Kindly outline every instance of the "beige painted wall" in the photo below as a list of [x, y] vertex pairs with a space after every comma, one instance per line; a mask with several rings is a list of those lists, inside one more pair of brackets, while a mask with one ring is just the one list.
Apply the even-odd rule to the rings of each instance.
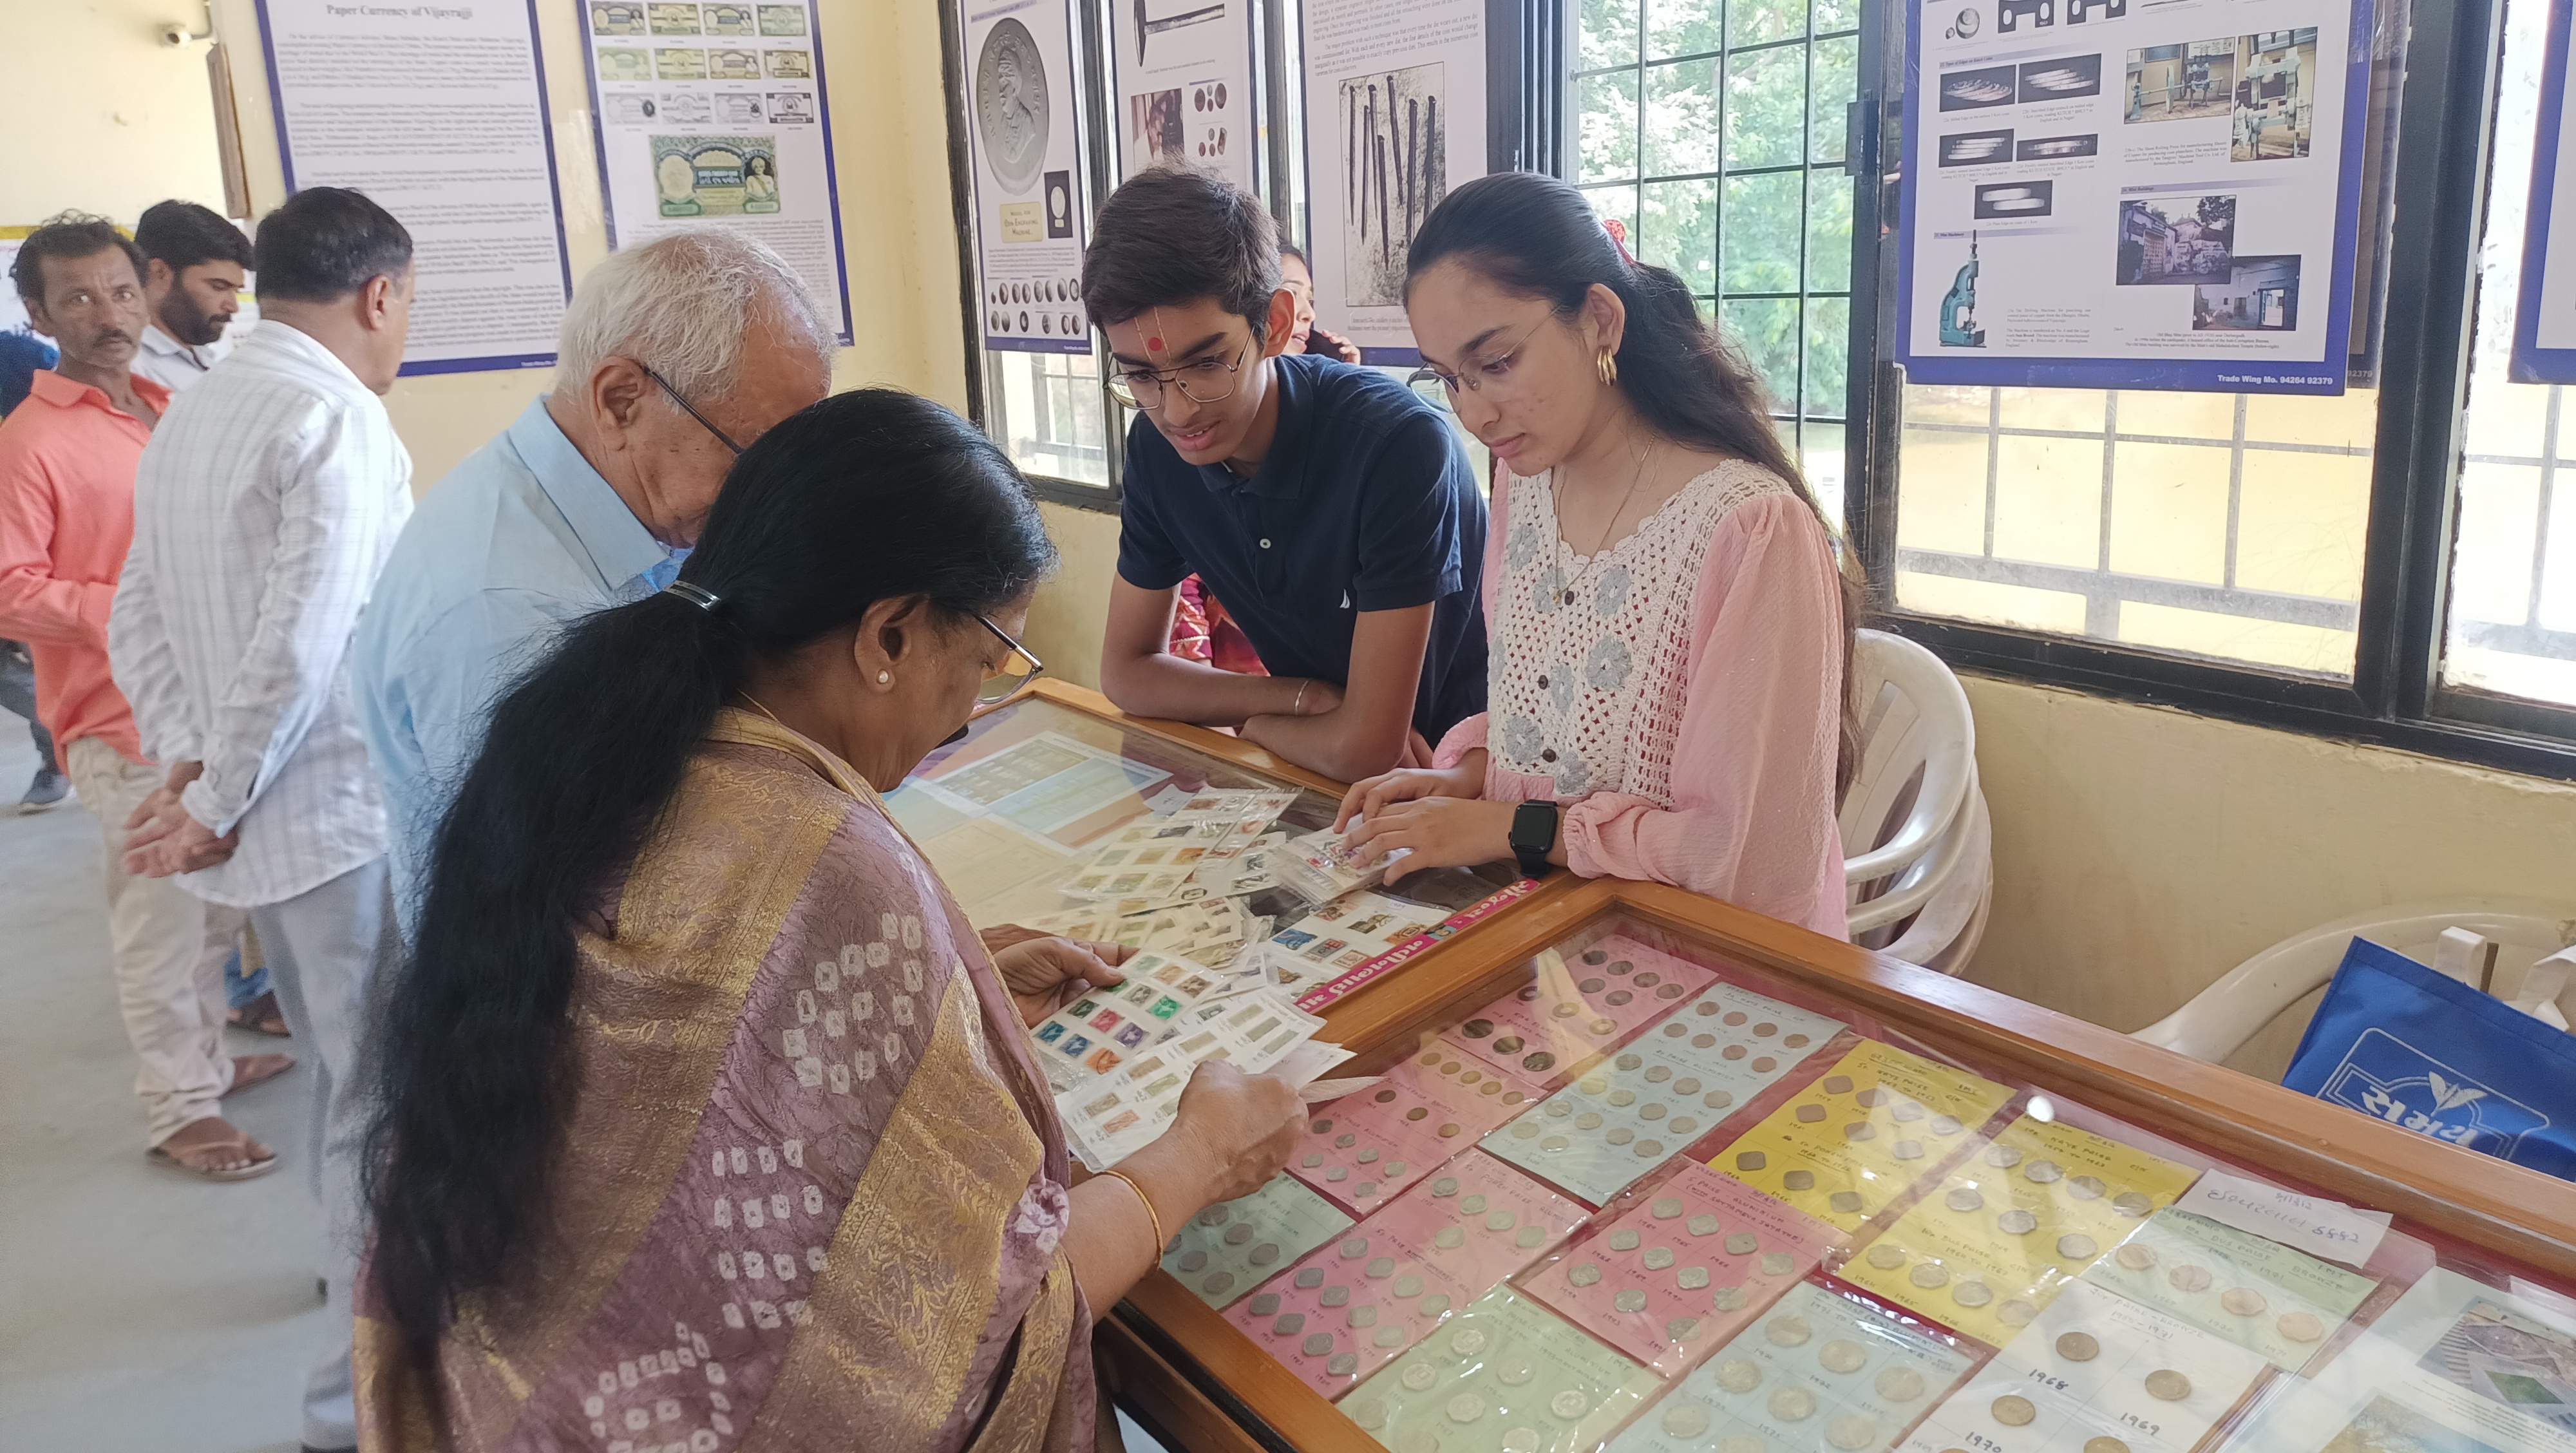
[[[2123, 1031], [2151, 1024], [2252, 953], [2312, 925], [2384, 904], [2462, 895], [2576, 904], [2576, 786], [1995, 680], [1965, 682], [1977, 721], [1981, 780], [1993, 811], [1996, 891], [1992, 923], [1969, 978]], [[2279, 1040], [2248, 1051], [2287, 1054]]]
[[[936, 7], [893, 0], [820, 0], [820, 29], [829, 83], [855, 343], [838, 360], [837, 386], [887, 381], [964, 406], [963, 342], [957, 318], [956, 234], [951, 219]], [[22, 61], [0, 96], [0, 132], [18, 138], [0, 172], [0, 225], [31, 223], [69, 206], [99, 212], [130, 226], [145, 205], [175, 195], [222, 208], [222, 190], [203, 46], [172, 49], [159, 43], [158, 27], [197, 13], [191, 0], [13, 0], [0, 6], [0, 51]], [[416, 462], [415, 488], [427, 489], [454, 463], [500, 430], [551, 382], [550, 370], [406, 378], [398, 383], [387, 404]], [[538, 7], [568, 243], [576, 279], [606, 254], [606, 240], [575, 8], [552, 0]], [[283, 182], [252, 0], [214, 0], [237, 91], [254, 207], [262, 211], [283, 199]]]
[[0, 53], [11, 57], [9, 81], [0, 88], [0, 130], [13, 139], [0, 160], [0, 225], [30, 225], [67, 208], [108, 216], [130, 227], [145, 206], [172, 196], [199, 200], [221, 211], [223, 198], [203, 45], [178, 49], [160, 45], [157, 32], [164, 22], [189, 21], [201, 11], [186, 0], [12, 0], [0, 6]]

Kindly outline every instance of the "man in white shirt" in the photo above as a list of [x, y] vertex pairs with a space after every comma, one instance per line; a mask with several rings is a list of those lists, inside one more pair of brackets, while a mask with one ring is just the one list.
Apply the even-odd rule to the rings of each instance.
[[335, 1330], [305, 1389], [303, 1444], [323, 1451], [355, 1447], [349, 1298], [364, 1226], [357, 1171], [365, 1129], [358, 1050], [369, 979], [394, 951], [383, 804], [351, 701], [348, 655], [357, 617], [410, 510], [410, 461], [378, 396], [391, 388], [401, 364], [413, 286], [411, 238], [397, 221], [357, 191], [319, 187], [300, 192], [260, 223], [255, 252], [264, 320], [220, 368], [176, 401], [145, 449], [136, 479], [134, 540], [110, 615], [109, 648], [115, 678], [130, 698], [148, 755], [171, 766], [168, 783], [136, 812], [125, 861], [131, 873], [177, 875], [201, 899], [248, 911], [293, 1034], [318, 1064], [306, 1158], [331, 1231], [323, 1272]]
[[192, 386], [233, 348], [226, 331], [240, 309], [240, 297], [252, 258], [251, 244], [233, 224], [201, 205], [173, 199], [146, 208], [133, 232], [135, 242], [147, 258], [146, 300], [151, 316], [132, 370], [176, 394]]

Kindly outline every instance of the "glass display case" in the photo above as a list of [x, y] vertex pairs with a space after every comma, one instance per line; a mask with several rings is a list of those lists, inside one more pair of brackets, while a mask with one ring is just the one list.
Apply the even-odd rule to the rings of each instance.
[[[1067, 917], [1069, 880], [1135, 825], [1180, 812], [1207, 790], [1294, 794], [1271, 824], [1266, 842], [1331, 827], [1343, 787], [1229, 735], [1193, 726], [1125, 717], [1094, 691], [1042, 680], [1018, 698], [975, 719], [964, 739], [931, 753], [887, 803], [979, 928], [1043, 921], [1051, 928]], [[1312, 983], [1298, 985], [1313, 1009], [1396, 963], [1408, 963], [1503, 910], [1562, 890], [1528, 883], [1505, 862], [1478, 869], [1442, 869], [1410, 875], [1379, 894], [1425, 933], [1383, 943], [1354, 936], [1314, 961]], [[1262, 886], [1238, 898], [1255, 917], [1284, 930], [1321, 905], [1284, 886]], [[1167, 900], [1197, 892], [1196, 884], [1154, 895]]]
[[1959, 982], [1662, 886], [1571, 883], [1322, 1011], [1366, 1087], [1317, 1107], [1285, 1173], [1254, 1195], [1195, 1216], [1128, 1300], [1100, 1319], [1099, 1364], [1111, 1389], [1188, 1448], [1419, 1453], [1807, 1453], [2193, 1453], [2524, 1453], [2576, 1449], [2576, 1187]]

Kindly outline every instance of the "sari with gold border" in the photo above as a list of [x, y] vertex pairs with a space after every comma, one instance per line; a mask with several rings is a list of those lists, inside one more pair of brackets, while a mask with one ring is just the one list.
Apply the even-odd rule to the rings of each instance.
[[597, 1450], [608, 1453], [837, 1449], [1060, 1453], [1091, 1447], [1097, 1403], [1089, 1352], [1091, 1320], [1061, 1241], [1068, 1213], [1066, 1147], [1009, 997], [964, 916], [863, 779], [822, 747], [772, 722], [730, 709], [721, 715], [659, 826], [578, 946], [570, 1111], [526, 1285], [465, 1297], [430, 1366], [413, 1359], [362, 1275], [355, 1349], [361, 1445], [370, 1450]]

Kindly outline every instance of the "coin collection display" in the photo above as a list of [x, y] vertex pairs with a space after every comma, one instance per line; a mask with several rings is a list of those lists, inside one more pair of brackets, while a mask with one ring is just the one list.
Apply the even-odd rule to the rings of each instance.
[[[1203, 1212], [1174, 1236], [1162, 1264], [1238, 1333], [1396, 1453], [2197, 1453], [2263, 1404], [2257, 1393], [2316, 1365], [2392, 1295], [2396, 1263], [2344, 1268], [2183, 1206], [2202, 1172], [2170, 1147], [2127, 1143], [2118, 1126], [1925, 1057], [1622, 933], [1536, 955], [1531, 980], [1431, 1032], [1357, 1091], [1312, 1108], [1286, 1172], [1253, 1195]], [[2352, 1416], [2278, 1453], [2319, 1453]], [[2481, 1357], [2501, 1333], [2455, 1336]], [[1350, 903], [1361, 923], [1383, 910], [1361, 896]]]

